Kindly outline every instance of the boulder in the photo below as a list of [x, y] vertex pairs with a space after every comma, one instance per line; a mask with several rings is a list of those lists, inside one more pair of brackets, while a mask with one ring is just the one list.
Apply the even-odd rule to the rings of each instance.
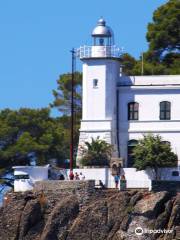
[[[172, 195], [167, 192], [161, 192], [151, 193], [147, 191], [126, 191], [122, 192], [113, 190], [105, 190], [99, 189], [88, 193], [88, 201], [84, 201], [85, 191], [82, 189], [73, 192], [71, 188], [71, 191], [58, 191], [50, 190], [45, 192], [44, 195], [40, 192], [19, 194], [17, 193], [12, 193], [8, 201], [0, 211], [0, 240], [156, 240], [169, 240], [180, 239], [180, 194], [176, 194]], [[171, 234], [157, 233], [155, 234], [145, 233], [145, 230], [162, 229], [173, 230]], [[144, 233], [140, 236], [135, 233], [136, 227], [141, 227]]]
[[70, 226], [71, 226], [72, 222], [77, 216], [79, 212], [79, 204], [77, 198], [73, 196], [69, 196], [71, 197], [68, 197], [59, 202], [55, 207], [47, 220], [46, 224], [43, 230], [43, 232], [40, 239], [43, 240], [56, 240], [60, 239], [65, 240], [67, 236], [68, 232], [67, 231]]

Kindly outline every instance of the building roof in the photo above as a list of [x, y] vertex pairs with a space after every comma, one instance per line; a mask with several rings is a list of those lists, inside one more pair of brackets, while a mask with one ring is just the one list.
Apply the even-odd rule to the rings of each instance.
[[106, 21], [102, 18], [100, 18], [97, 23], [97, 26], [93, 29], [92, 34], [93, 37], [111, 37], [113, 36], [113, 32], [111, 28], [110, 27], [106, 25]]
[[155, 75], [153, 76], [122, 76], [120, 77], [118, 82], [118, 86], [177, 86], [179, 85], [180, 87], [180, 75]]
[[26, 169], [24, 168], [29, 169], [33, 169], [37, 168], [35, 169], [42, 168], [49, 168], [50, 165], [48, 164], [44, 166], [13, 166], [12, 169]]

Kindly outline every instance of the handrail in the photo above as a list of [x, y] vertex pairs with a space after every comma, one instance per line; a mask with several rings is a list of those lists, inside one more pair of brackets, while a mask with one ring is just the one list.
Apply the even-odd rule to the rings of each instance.
[[120, 57], [122, 53], [121, 49], [114, 45], [112, 46], [88, 46], [84, 45], [86, 46], [82, 46], [76, 50], [76, 54], [80, 59], [87, 58], [98, 58], [105, 57], [120, 58]]

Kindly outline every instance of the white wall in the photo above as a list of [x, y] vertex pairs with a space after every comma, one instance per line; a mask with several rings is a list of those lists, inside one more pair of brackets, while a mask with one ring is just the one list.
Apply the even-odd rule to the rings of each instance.
[[[117, 147], [116, 116], [116, 90], [117, 82], [119, 77], [120, 65], [119, 61], [106, 58], [102, 59], [88, 58], [90, 59], [83, 59], [83, 101], [82, 118], [80, 130], [79, 145], [80, 147], [86, 141], [91, 141], [91, 138], [97, 138], [98, 136], [108, 142], [115, 146], [115, 150], [113, 154], [114, 157], [117, 157]], [[98, 79], [98, 84], [97, 88], [93, 88], [93, 79]], [[81, 157], [80, 151], [78, 149], [77, 160], [77, 165], [79, 165], [79, 160]]]
[[[127, 163], [127, 146], [128, 140], [135, 139], [139, 139], [143, 137], [143, 134], [150, 133], [154, 134], [158, 134], [163, 137], [163, 140], [170, 142], [173, 150], [178, 156], [179, 161], [180, 159], [180, 143], [179, 145], [180, 137], [180, 88], [172, 89], [171, 87], [168, 89], [162, 86], [160, 90], [153, 87], [146, 86], [146, 88], [137, 87], [133, 88], [129, 87], [119, 87], [119, 130], [120, 147], [121, 155]], [[159, 103], [162, 101], [171, 101], [171, 120], [159, 120]], [[135, 101], [139, 103], [139, 121], [128, 121], [128, 102]]]
[[[106, 84], [105, 86], [106, 76], [106, 65], [102, 63], [102, 61], [97, 62], [99, 63], [94, 64], [94, 62], [92, 62], [86, 61], [88, 62], [83, 64], [83, 120], [88, 120], [101, 119], [99, 120], [105, 119], [105, 90]], [[97, 88], [93, 88], [93, 79], [98, 79], [98, 86]], [[97, 102], [99, 107], [98, 109], [97, 107]]]
[[[96, 181], [100, 180], [104, 183], [103, 184], [109, 187], [113, 187], [114, 182], [113, 179], [112, 177], [111, 179], [110, 169], [108, 168], [81, 168], [83, 169], [76, 168], [78, 169], [73, 169], [74, 175], [77, 171], [78, 174], [82, 172], [85, 177], [86, 180], [98, 180]], [[67, 170], [67, 173], [69, 177], [69, 170]]]
[[170, 101], [171, 103], [171, 120], [178, 121], [176, 120], [180, 121], [180, 103], [179, 105], [180, 99], [180, 88], [178, 89], [168, 89], [164, 88], [158, 89], [151, 87], [142, 88], [121, 87], [119, 90], [120, 121], [127, 121], [127, 106], [128, 102], [134, 101], [139, 103], [139, 120], [144, 121], [159, 121], [159, 103], [162, 101]]
[[15, 180], [14, 181], [14, 192], [20, 192], [29, 191], [33, 190], [34, 186], [34, 182], [30, 179], [17, 179]]
[[[90, 58], [92, 59], [83, 60], [83, 113], [82, 120], [103, 120], [110, 119], [114, 118], [115, 114], [116, 100], [116, 86], [119, 75], [120, 64], [117, 60], [101, 59], [94, 59]], [[93, 79], [98, 79], [98, 84], [97, 88], [93, 88]]]
[[[109, 168], [85, 168], [81, 169], [74, 169], [74, 173], [78, 173], [82, 172], [87, 180], [101, 180], [104, 185], [109, 188], [115, 188], [114, 178], [111, 173], [111, 169]], [[151, 183], [150, 180], [153, 177], [149, 177], [149, 175], [144, 171], [136, 171], [136, 169], [134, 168], [123, 168], [121, 174], [124, 174], [126, 178], [127, 182], [127, 187], [130, 188], [149, 188]], [[69, 177], [69, 169], [67, 173]]]
[[[117, 157], [117, 141], [116, 116], [117, 112], [116, 97], [116, 93], [117, 87], [119, 92], [119, 122], [119, 139], [120, 155], [125, 161], [127, 166], [127, 146], [128, 140], [142, 138], [144, 134], [149, 133], [161, 135], [165, 141], [170, 141], [173, 150], [178, 156], [180, 166], [180, 103], [180, 75], [156, 76], [136, 76], [132, 77], [124, 76], [120, 77], [119, 74], [120, 63], [116, 60], [88, 58], [90, 59], [83, 59], [83, 110], [80, 134], [79, 144], [82, 145], [84, 141], [90, 141], [91, 137], [95, 138], [98, 136], [115, 146], [113, 157]], [[159, 103], [162, 101], [171, 101], [171, 121], [165, 121], [159, 120], [160, 111], [159, 110]], [[132, 101], [139, 102], [139, 121], [128, 121], [128, 103]], [[93, 79], [98, 79], [98, 88], [93, 88]], [[79, 151], [77, 159], [79, 162], [80, 156]]]
[[[127, 188], [147, 188], [151, 189], [151, 180], [153, 180], [155, 175], [154, 176], [154, 172], [151, 169], [147, 170], [138, 171], [137, 172], [135, 168], [123, 168], [121, 171], [121, 175], [125, 175], [125, 177], [127, 181]], [[110, 188], [114, 188], [115, 186], [114, 182], [114, 178], [111, 174], [111, 169], [109, 168], [83, 168], [81, 169], [74, 169], [73, 171], [74, 173], [78, 172], [78, 175], [81, 171], [85, 177], [85, 179], [90, 180], [101, 180], [106, 187]], [[161, 171], [161, 175], [163, 180], [169, 180], [180, 181], [180, 176], [178, 177], [173, 177], [172, 175], [172, 171], [179, 171], [180, 173], [180, 168], [166, 168], [159, 170]], [[67, 174], [69, 177], [69, 170], [67, 170]]]
[[[137, 172], [135, 168], [125, 168], [121, 169], [121, 175], [125, 175], [125, 176], [127, 183], [127, 188], [147, 188], [151, 189], [151, 180], [154, 179], [154, 174], [152, 170], [142, 171], [138, 171]], [[104, 185], [109, 188], [114, 188], [115, 186], [114, 182], [114, 178], [111, 174], [111, 169], [109, 168], [84, 168], [80, 169], [73, 169], [74, 175], [77, 171], [78, 175], [81, 171], [85, 177], [86, 180], [94, 180], [98, 181], [101, 180]], [[38, 181], [47, 180], [48, 178], [48, 171], [44, 170], [46, 169], [44, 168], [41, 169], [46, 173], [38, 177], [34, 178], [34, 181], [30, 180], [20, 181], [15, 180], [14, 191], [18, 192], [21, 191], [25, 191], [32, 190], [33, 188], [33, 184], [38, 178]], [[180, 176], [176, 177], [172, 177], [172, 171], [179, 171], [180, 173], [180, 167], [178, 168], [168, 168], [160, 169], [161, 174], [161, 178], [164, 180], [169, 180], [180, 181]], [[30, 172], [25, 169], [21, 171], [20, 169], [15, 173], [20, 175], [24, 173], [25, 174], [29, 173]], [[66, 174], [68, 177], [70, 172], [68, 168], [66, 171]]]

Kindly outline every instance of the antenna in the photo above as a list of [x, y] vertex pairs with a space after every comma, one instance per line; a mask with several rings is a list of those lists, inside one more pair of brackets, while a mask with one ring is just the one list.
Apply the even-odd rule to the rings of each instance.
[[72, 55], [72, 66], [71, 83], [71, 135], [70, 152], [70, 175], [69, 175], [71, 180], [73, 180], [74, 177], [73, 172], [74, 153], [74, 76], [75, 60], [75, 51], [73, 47], [71, 51]]

